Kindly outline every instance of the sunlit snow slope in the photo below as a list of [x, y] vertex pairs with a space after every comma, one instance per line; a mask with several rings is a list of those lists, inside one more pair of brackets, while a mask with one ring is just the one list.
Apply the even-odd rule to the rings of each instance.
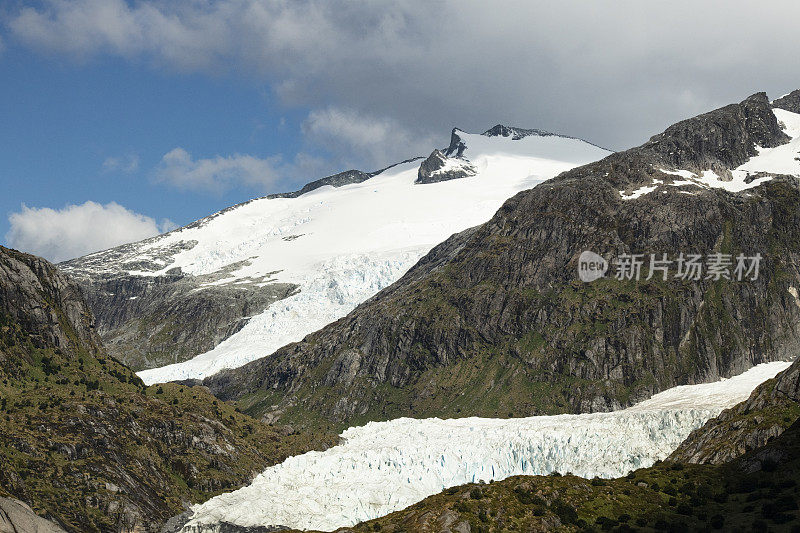
[[756, 386], [788, 367], [790, 363], [778, 362], [759, 365], [736, 377], [714, 383], [672, 388], [626, 410], [608, 413], [530, 417], [519, 419], [401, 419], [348, 429], [341, 435], [345, 443], [323, 452], [313, 452], [291, 458], [259, 475], [252, 484], [232, 493], [223, 494], [193, 508], [194, 514], [183, 532], [215, 531], [215, 525], [224, 522], [241, 526], [280, 525], [296, 528], [329, 530], [349, 526], [399, 510], [451, 486], [482, 480], [499, 480], [514, 475], [540, 475], [557, 471], [587, 477], [619, 477], [634, 469], [649, 466], [671, 453], [692, 431], [723, 410], [745, 400]]
[[[139, 259], [163, 262], [161, 271], [137, 273], [143, 275], [157, 275], [179, 266], [184, 273], [196, 275], [218, 273], [237, 265], [216, 284], [245, 283], [256, 286], [278, 281], [298, 284], [301, 292], [270, 306], [265, 312], [251, 318], [245, 327], [210, 351], [188, 361], [138, 373], [146, 383], [205, 377], [225, 368], [233, 368], [269, 354], [288, 343], [300, 340], [306, 335], [347, 314], [360, 303], [399, 278], [430, 249], [454, 233], [487, 221], [506, 199], [568, 169], [605, 157], [609, 152], [578, 139], [534, 135], [515, 140], [510, 137], [492, 137], [455, 132], [467, 146], [464, 155], [478, 171], [475, 176], [437, 183], [415, 184], [420, 161], [401, 164], [363, 182], [339, 187], [325, 186], [295, 198], [260, 199], [225, 211], [214, 217], [146, 243], [124, 262], [131, 265]], [[180, 243], [197, 243], [188, 249]], [[180, 250], [166, 255], [163, 250]]]

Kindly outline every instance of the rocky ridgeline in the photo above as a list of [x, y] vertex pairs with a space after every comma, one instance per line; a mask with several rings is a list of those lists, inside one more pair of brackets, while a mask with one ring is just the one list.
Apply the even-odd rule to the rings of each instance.
[[800, 113], [800, 88], [780, 98], [773, 101], [773, 107], [786, 110], [795, 113]]
[[[800, 287], [797, 265], [800, 252], [800, 193], [796, 178], [779, 176], [744, 194], [696, 187], [689, 193], [667, 185], [634, 201], [624, 201], [619, 192], [673, 180], [660, 169], [730, 171], [758, 153], [756, 147], [773, 147], [788, 142], [763, 92], [740, 102], [676, 124], [643, 145], [571, 171], [508, 200], [488, 223], [453, 237], [433, 250], [401, 279], [344, 318], [263, 360], [209, 378], [204, 383], [223, 398], [246, 398], [249, 412], [302, 424], [325, 420], [347, 425], [404, 416], [512, 416], [608, 410], [626, 406], [675, 385], [709, 381], [739, 373], [757, 363], [794, 356], [800, 347], [800, 311], [791, 292]], [[588, 285], [577, 280], [577, 258], [583, 250], [592, 250], [610, 260], [627, 253], [707, 254], [719, 251], [764, 255], [758, 280], [746, 282], [659, 280], [636, 282], [604, 278]], [[462, 143], [456, 134], [445, 155], [457, 157]]]
[[157, 532], [165, 521], [182, 510], [188, 502], [200, 502], [221, 491], [236, 489], [265, 467], [326, 440], [317, 435], [313, 445], [309, 437], [259, 423], [212, 397], [206, 390], [170, 384], [147, 389], [130, 370], [105, 353], [78, 286], [45, 260], [0, 247], [0, 527], [12, 523], [21, 532], [34, 520], [26, 510], [8, 499], [20, 499], [35, 512], [70, 532]]

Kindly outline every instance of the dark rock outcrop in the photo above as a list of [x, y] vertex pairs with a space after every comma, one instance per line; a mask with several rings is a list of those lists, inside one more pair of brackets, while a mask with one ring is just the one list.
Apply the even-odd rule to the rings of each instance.
[[295, 198], [324, 186], [340, 187], [346, 185], [364, 182], [372, 177], [377, 173], [368, 173], [358, 170], [348, 170], [308, 183], [299, 190], [287, 193], [280, 193], [269, 195], [266, 198]]
[[[722, 175], [757, 153], [756, 146], [776, 146], [786, 142], [765, 94], [756, 94], [742, 102], [676, 124], [644, 145], [567, 172], [509, 200], [488, 223], [453, 237], [433, 250], [401, 279], [344, 318], [269, 357], [206, 379], [204, 383], [224, 399], [248, 397], [247, 404], [254, 414], [273, 410], [290, 423], [309, 423], [309, 415], [346, 424], [405, 416], [509, 416], [605, 410], [626, 406], [671, 386], [713, 380], [740, 372], [759, 362], [788, 358], [800, 350], [800, 309], [789, 290], [800, 286], [800, 188], [795, 178], [779, 176], [744, 194], [694, 187], [690, 196], [667, 184], [672, 177], [659, 169], [715, 170]], [[667, 280], [629, 281], [606, 277], [588, 285], [577, 280], [577, 256], [589, 249], [612, 261], [625, 254], [719, 253], [764, 255], [758, 280], [744, 282]], [[656, 183], [659, 189], [634, 201], [624, 201], [619, 192]]]
[[800, 417], [800, 359], [774, 378], [760, 385], [747, 400], [725, 411], [692, 433], [670, 456], [671, 461], [686, 463], [706, 463], [719, 464], [728, 462], [765, 445], [773, 439], [780, 435]]
[[773, 107], [796, 113], [800, 113], [800, 88], [772, 102]]
[[266, 196], [266, 198], [295, 198], [324, 186], [341, 187], [341, 186], [363, 182], [384, 172], [399, 165], [412, 162], [424, 158], [422, 157], [414, 157], [369, 173], [358, 170], [350, 170], [339, 173], [308, 183], [299, 190], [287, 193], [279, 193]]
[[460, 130], [457, 128], [453, 128], [451, 135], [451, 140], [449, 145], [443, 154], [447, 157], [454, 157], [459, 158], [463, 157], [464, 152], [467, 147], [465, 143], [459, 134]]
[[458, 158], [450, 158], [446, 156], [439, 150], [435, 149], [421, 164], [418, 171], [418, 177], [415, 183], [420, 184], [427, 184], [474, 176], [477, 172], [473, 165], [464, 159]]
[[[602, 148], [597, 145], [586, 140], [571, 136], [554, 133], [538, 129], [531, 129], [508, 126], [502, 124], [498, 124], [482, 133], [482, 135], [490, 137], [510, 137], [514, 140], [520, 140], [526, 137], [532, 136], [545, 137], [556, 137], [580, 140], [597, 147]], [[602, 149], [609, 151], [605, 148]]]
[[485, 131], [482, 135], [490, 137], [498, 136], [507, 137], [512, 137], [513, 140], [518, 140], [530, 136], [561, 136], [543, 130], [535, 129], [530, 129], [507, 126], [500, 124], [498, 124], [493, 127]]

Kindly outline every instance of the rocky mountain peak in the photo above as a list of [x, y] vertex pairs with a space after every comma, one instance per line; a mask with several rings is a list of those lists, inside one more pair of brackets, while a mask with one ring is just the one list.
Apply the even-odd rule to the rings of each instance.
[[415, 183], [420, 184], [434, 183], [467, 177], [475, 175], [477, 171], [474, 166], [465, 159], [456, 157], [448, 157], [438, 149], [434, 149], [430, 156], [421, 163], [418, 172], [418, 177]]
[[462, 157], [464, 152], [467, 147], [461, 136], [458, 134], [463, 132], [457, 128], [453, 128], [451, 135], [451, 140], [449, 145], [447, 149], [445, 150], [444, 155], [448, 157]]
[[800, 113], [800, 89], [798, 89], [772, 102], [773, 107], [796, 113]]
[[756, 146], [765, 147], [775, 147], [790, 141], [789, 137], [782, 131], [774, 114], [766, 93], [761, 92], [753, 95], [738, 104], [731, 104], [707, 113], [679, 122], [668, 128], [662, 133], [651, 138], [650, 142], [641, 147], [654, 152], [655, 157], [676, 168], [694, 170], [705, 170], [717, 167], [726, 168], [736, 168], [758, 153]]
[[554, 134], [543, 130], [535, 129], [528, 129], [498, 124], [482, 133], [483, 136], [494, 137], [498, 136], [505, 137], [512, 137], [513, 140], [519, 140], [525, 137], [534, 135], [539, 136], [553, 136]]

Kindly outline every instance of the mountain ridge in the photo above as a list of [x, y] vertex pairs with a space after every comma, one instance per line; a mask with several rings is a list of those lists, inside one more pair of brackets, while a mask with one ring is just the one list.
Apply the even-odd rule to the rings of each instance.
[[[423, 254], [452, 233], [488, 219], [505, 198], [563, 170], [606, 154], [585, 142], [552, 136], [518, 140], [461, 134], [469, 140], [470, 173], [457, 176], [471, 178], [442, 184], [441, 167], [464, 166], [459, 159], [442, 158], [430, 183], [414, 183], [427, 164], [413, 159], [375, 172], [347, 171], [308, 184], [299, 191], [254, 200], [232, 207], [165, 235], [63, 263], [61, 267], [80, 282], [98, 321], [98, 330], [109, 349], [142, 374], [148, 382], [203, 377], [218, 367], [257, 357], [259, 350], [273, 350], [338, 318], [396, 278]], [[270, 322], [287, 321], [284, 325], [269, 326], [266, 314], [278, 314]], [[247, 335], [258, 336], [245, 346]], [[288, 323], [293, 313], [301, 318]], [[290, 312], [287, 306], [303, 307]]]
[[[738, 373], [759, 362], [786, 358], [800, 347], [799, 311], [788, 289], [799, 283], [791, 258], [797, 258], [800, 215], [794, 203], [800, 193], [795, 176], [740, 170], [765, 149], [788, 146], [791, 138], [782, 129], [764, 92], [742, 101], [676, 124], [640, 146], [566, 172], [507, 201], [489, 222], [455, 236], [433, 250], [398, 281], [339, 321], [254, 363], [207, 378], [203, 383], [221, 397], [239, 399], [254, 415], [311, 424], [317, 419], [350, 425], [402, 416], [519, 416], [616, 409], [671, 386], [712, 380]], [[653, 282], [641, 284], [607, 279], [584, 285], [575, 279], [579, 251], [592, 249], [610, 260], [624, 253], [689, 251], [710, 254], [721, 247], [738, 253], [773, 250], [758, 281], [746, 284]], [[698, 177], [678, 181], [673, 174], [705, 175], [709, 171], [720, 173], [709, 185]], [[735, 176], [747, 189], [746, 195], [724, 190]], [[630, 202], [624, 195], [644, 187], [655, 190]]]

